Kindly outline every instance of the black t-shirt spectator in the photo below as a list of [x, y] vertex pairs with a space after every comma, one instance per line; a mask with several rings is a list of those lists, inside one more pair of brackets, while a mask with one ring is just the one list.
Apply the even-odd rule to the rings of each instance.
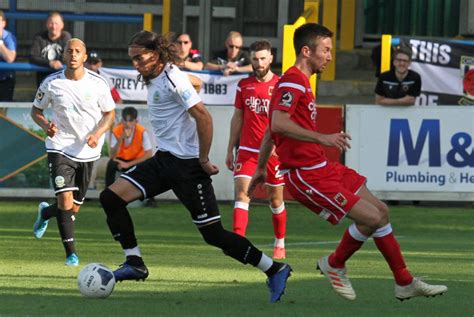
[[[225, 49], [214, 53], [212, 60], [215, 63], [219, 65], [223, 65], [227, 64], [228, 60], [227, 59], [227, 50]], [[248, 52], [244, 51], [245, 50], [240, 50], [239, 54], [237, 56], [235, 63], [237, 63], [239, 67], [240, 66], [245, 66], [251, 64], [250, 56], [249, 56]]]
[[[49, 61], [58, 60], [62, 62], [63, 52], [68, 40], [71, 39], [70, 33], [66, 31], [62, 31], [60, 38], [54, 41], [50, 40], [48, 36], [48, 31], [44, 30], [36, 34], [33, 39], [33, 43], [30, 50], [30, 63], [35, 64], [40, 66], [49, 67]], [[39, 85], [44, 78], [51, 73], [57, 71], [51, 68], [51, 72], [37, 72], [37, 84]]]
[[396, 99], [404, 97], [407, 95], [417, 97], [420, 95], [421, 87], [421, 78], [419, 74], [415, 71], [409, 70], [407, 76], [400, 82], [396, 76], [395, 69], [380, 74], [375, 90], [376, 94], [387, 98], [391, 98]]

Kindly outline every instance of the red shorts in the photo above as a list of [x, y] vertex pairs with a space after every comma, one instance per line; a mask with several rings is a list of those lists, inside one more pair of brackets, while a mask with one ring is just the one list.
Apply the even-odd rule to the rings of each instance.
[[320, 216], [332, 224], [338, 224], [347, 214], [357, 202], [361, 198], [356, 194], [366, 182], [366, 178], [355, 171], [337, 162], [328, 162], [325, 166], [308, 169], [292, 169], [284, 175], [288, 190], [295, 199]]
[[[234, 178], [241, 177], [251, 178], [255, 172], [257, 167], [259, 153], [249, 151], [240, 149], [238, 152], [236, 160], [234, 166]], [[276, 155], [272, 155], [269, 160], [267, 164], [267, 174], [266, 185], [271, 186], [281, 186], [285, 185], [284, 177], [280, 174], [279, 167], [280, 162], [278, 160]]]

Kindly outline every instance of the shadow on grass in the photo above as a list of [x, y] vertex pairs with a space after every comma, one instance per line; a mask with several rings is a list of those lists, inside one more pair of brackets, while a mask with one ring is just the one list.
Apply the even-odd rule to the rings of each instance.
[[341, 298], [332, 291], [327, 281], [323, 278], [299, 279], [295, 277], [289, 280], [287, 292], [278, 304], [268, 304], [268, 293], [262, 279], [260, 283], [234, 283], [206, 282], [183, 280], [155, 280], [151, 283], [122, 282], [117, 284], [113, 293], [108, 299], [87, 299], [81, 296], [76, 289], [65, 288], [59, 289], [0, 287], [0, 313], [16, 315], [80, 315], [85, 316], [100, 314], [104, 316], [173, 316], [177, 315], [208, 316], [266, 316], [282, 315], [297, 316], [382, 316], [431, 316], [464, 315], [473, 311], [466, 296], [457, 297], [470, 285], [460, 282], [450, 283], [450, 290], [446, 295], [433, 298], [414, 298], [408, 301], [400, 302], [394, 298], [392, 281], [380, 279], [353, 279], [358, 295], [357, 301], [348, 301]]

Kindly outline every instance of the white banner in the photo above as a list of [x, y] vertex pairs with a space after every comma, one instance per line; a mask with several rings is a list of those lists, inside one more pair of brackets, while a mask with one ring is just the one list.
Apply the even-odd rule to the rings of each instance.
[[346, 154], [346, 164], [368, 177], [368, 188], [375, 191], [451, 193], [474, 193], [474, 107], [452, 106], [440, 106], [435, 108], [415, 107], [389, 107], [369, 105], [348, 105], [346, 109], [346, 131], [352, 135], [351, 148]]
[[422, 39], [401, 37], [401, 45], [410, 46], [412, 50], [412, 63], [410, 68], [420, 74], [422, 81], [421, 94], [417, 99], [417, 105], [474, 105], [474, 41], [468, 41], [445, 40], [431, 39]]
[[[200, 78], [203, 82], [203, 86], [200, 92], [200, 96], [205, 105], [233, 105], [234, 103], [236, 88], [238, 83], [242, 78], [246, 78], [250, 74], [243, 74], [227, 76], [223, 76], [206, 72], [185, 72]], [[145, 84], [137, 79], [138, 73], [135, 69], [101, 68], [99, 73], [103, 76], [117, 89], [122, 99], [129, 101], [146, 101], [147, 95], [147, 89]]]

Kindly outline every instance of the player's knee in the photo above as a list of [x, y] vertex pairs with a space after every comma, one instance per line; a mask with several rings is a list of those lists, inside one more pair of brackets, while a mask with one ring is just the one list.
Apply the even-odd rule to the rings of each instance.
[[279, 197], [270, 197], [269, 199], [270, 207], [275, 209], [280, 207], [283, 203], [283, 200]]
[[100, 193], [99, 200], [102, 206], [106, 213], [107, 214], [113, 213], [116, 210], [118, 210], [126, 206], [126, 202], [120, 197], [118, 195], [108, 188], [107, 188]]
[[62, 210], [69, 210], [73, 209], [74, 205], [74, 200], [73, 193], [69, 191], [69, 192], [58, 193], [57, 198], [58, 208]]
[[379, 211], [382, 219], [381, 220], [382, 223], [380, 224], [384, 225], [389, 222], [389, 209], [387, 205], [385, 203], [381, 202], [380, 203], [378, 207]]
[[220, 221], [198, 228], [205, 242], [210, 245], [221, 248], [223, 248], [223, 243], [224, 229], [222, 225]]
[[382, 225], [383, 221], [382, 213], [381, 212], [380, 213], [378, 209], [374, 208], [373, 212], [372, 212], [368, 215], [365, 218], [364, 225], [368, 227], [371, 231], [375, 231], [377, 229]]
[[250, 202], [250, 200], [247, 194], [247, 192], [243, 191], [236, 191], [235, 194], [235, 201], [241, 202], [249, 204]]

